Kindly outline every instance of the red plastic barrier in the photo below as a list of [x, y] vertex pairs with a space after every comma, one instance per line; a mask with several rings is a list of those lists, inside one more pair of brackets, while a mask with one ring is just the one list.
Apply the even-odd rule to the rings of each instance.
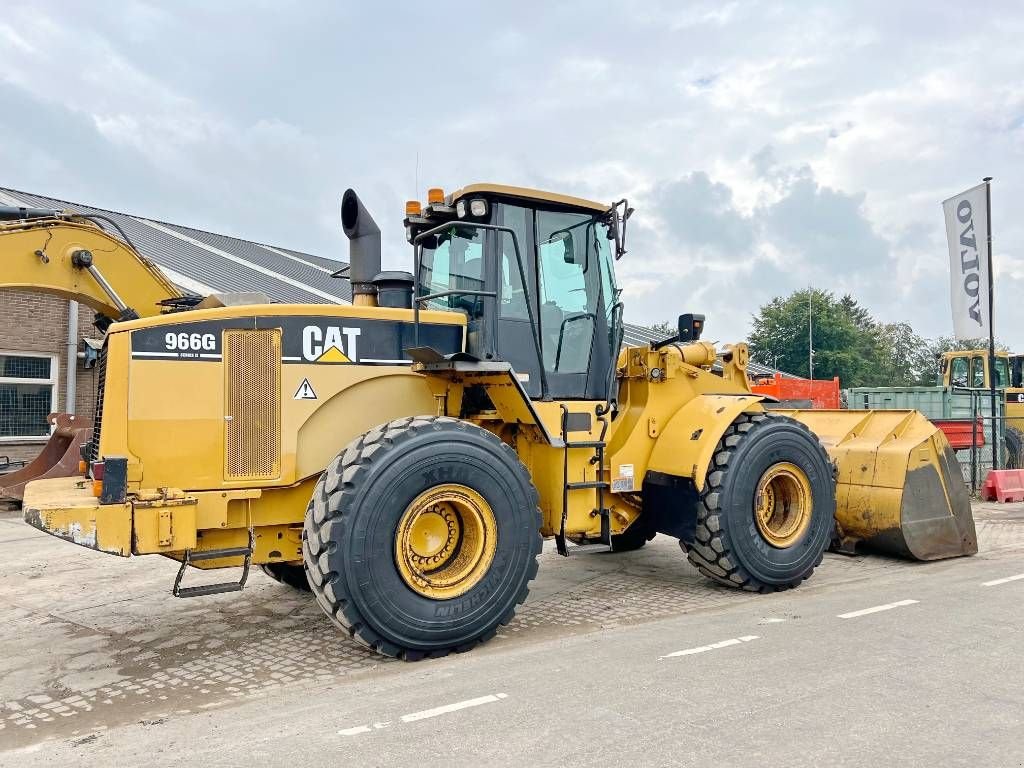
[[972, 449], [972, 431], [974, 435], [974, 446], [979, 448], [985, 445], [985, 432], [982, 420], [978, 419], [974, 424], [969, 421], [953, 421], [933, 420], [933, 424], [942, 430], [951, 446], [955, 450]]
[[982, 500], [994, 500], [1002, 503], [1024, 501], [1024, 470], [990, 470], [981, 489]]

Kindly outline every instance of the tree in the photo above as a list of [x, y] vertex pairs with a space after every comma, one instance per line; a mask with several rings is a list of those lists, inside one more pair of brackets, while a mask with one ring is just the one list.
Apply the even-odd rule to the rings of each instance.
[[[944, 352], [955, 350], [987, 349], [987, 340], [956, 340], [949, 337], [926, 339], [915, 333], [911, 325], [905, 322], [879, 323], [850, 294], [837, 298], [829, 291], [806, 289], [770, 301], [754, 316], [749, 340], [752, 358], [759, 362], [795, 375], [807, 377], [809, 373], [808, 318], [809, 312], [813, 323], [814, 379], [826, 379], [838, 376], [843, 387], [872, 386], [935, 386], [938, 380], [937, 358]], [[1006, 349], [997, 342], [997, 349]]]
[[654, 324], [649, 329], [657, 334], [662, 334], [666, 337], [674, 336], [678, 333], [678, 329], [677, 325], [666, 321], [665, 321]]
[[831, 292], [815, 289], [797, 290], [788, 297], [777, 297], [762, 307], [752, 322], [753, 328], [749, 339], [752, 355], [759, 362], [799, 376], [810, 377], [809, 314], [813, 324], [814, 378], [827, 380], [837, 375], [844, 386], [857, 386], [877, 383], [884, 375], [878, 370], [879, 352], [879, 331], [867, 311], [848, 295], [838, 299]]
[[935, 363], [934, 356], [930, 355], [927, 341], [915, 333], [907, 322], [874, 325], [874, 332], [876, 337], [878, 377], [877, 384], [887, 386], [933, 385], [935, 381]]

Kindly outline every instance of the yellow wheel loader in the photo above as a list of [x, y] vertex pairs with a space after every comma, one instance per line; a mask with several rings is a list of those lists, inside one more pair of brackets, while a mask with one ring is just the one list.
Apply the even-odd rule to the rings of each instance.
[[[414, 273], [380, 272], [380, 231], [351, 189], [342, 198], [341, 218], [349, 243], [353, 306], [293, 305], [222, 306], [117, 322], [110, 327], [100, 361], [102, 381], [87, 476], [34, 482], [25, 491], [24, 519], [41, 530], [99, 551], [121, 555], [162, 554], [181, 563], [173, 591], [182, 598], [242, 589], [251, 565], [263, 565], [281, 582], [307, 583], [327, 615], [357, 640], [385, 654], [413, 659], [467, 649], [493, 636], [526, 597], [544, 536], [566, 555], [585, 547], [634, 550], [658, 533], [676, 537], [691, 563], [711, 580], [760, 593], [794, 587], [810, 576], [830, 545], [847, 550], [861, 544], [916, 559], [935, 559], [977, 552], [968, 494], [944, 436], [915, 411], [768, 411], [748, 386], [746, 345], [715, 346], [701, 339], [704, 317], [683, 313], [675, 336], [641, 347], [622, 347], [622, 312], [613, 266], [624, 255], [630, 207], [503, 185], [479, 184], [407, 204], [404, 226], [413, 251]], [[242, 567], [240, 580], [217, 584], [185, 585], [190, 568]], [[10, 259], [32, 260], [32, 241]]]
[[[1024, 356], [997, 351], [995, 355], [995, 387], [1005, 404], [1005, 422], [1002, 426], [1005, 448], [1002, 464], [1003, 468], [1012, 469], [1024, 468]], [[940, 385], [949, 388], [972, 389], [982, 392], [989, 392], [992, 380], [989, 359], [989, 350], [985, 349], [948, 351], [940, 356]]]

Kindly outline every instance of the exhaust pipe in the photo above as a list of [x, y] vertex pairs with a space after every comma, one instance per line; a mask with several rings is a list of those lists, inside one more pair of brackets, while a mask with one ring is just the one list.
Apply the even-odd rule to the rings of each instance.
[[343, 195], [341, 207], [341, 216], [343, 229], [350, 242], [348, 275], [352, 288], [354, 306], [377, 306], [376, 288], [372, 281], [381, 270], [381, 236], [379, 228], [364, 207], [354, 190], [348, 189]]

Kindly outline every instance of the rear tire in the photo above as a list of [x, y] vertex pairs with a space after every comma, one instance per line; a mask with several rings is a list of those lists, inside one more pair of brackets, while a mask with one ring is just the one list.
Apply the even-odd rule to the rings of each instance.
[[724, 584], [758, 592], [770, 592], [793, 588], [810, 576], [820, 562], [833, 534], [835, 510], [835, 483], [833, 467], [823, 447], [808, 427], [790, 417], [744, 412], [729, 426], [717, 446], [698, 508], [694, 543], [680, 543], [692, 564], [707, 577]]
[[332, 462], [316, 486], [303, 531], [304, 562], [313, 593], [326, 613], [357, 641], [385, 655], [414, 660], [465, 651], [494, 636], [499, 626], [508, 623], [527, 595], [529, 582], [535, 577], [542, 543], [537, 493], [526, 470], [513, 450], [494, 434], [459, 419], [421, 416], [394, 421], [376, 428], [356, 439]]
[[301, 591], [310, 591], [310, 587], [306, 575], [304, 567], [300, 565], [295, 565], [284, 563], [269, 563], [260, 566], [261, 570], [272, 579], [277, 582], [291, 587]]
[[1006, 427], [1004, 436], [1006, 460], [1004, 468], [1009, 469], [1019, 469], [1024, 468], [1024, 433], [1014, 427]]
[[641, 514], [623, 533], [611, 536], [611, 551], [616, 552], [625, 552], [638, 550], [655, 537], [656, 531], [650, 530]]

